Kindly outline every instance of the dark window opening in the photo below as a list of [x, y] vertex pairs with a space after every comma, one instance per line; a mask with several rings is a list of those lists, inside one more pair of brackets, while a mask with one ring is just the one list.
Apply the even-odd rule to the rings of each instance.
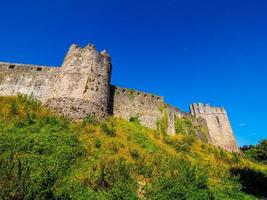
[[15, 65], [11, 65], [10, 64], [9, 69], [14, 69], [15, 67]]
[[37, 68], [36, 70], [38, 71], [42, 71], [42, 68], [38, 67]]

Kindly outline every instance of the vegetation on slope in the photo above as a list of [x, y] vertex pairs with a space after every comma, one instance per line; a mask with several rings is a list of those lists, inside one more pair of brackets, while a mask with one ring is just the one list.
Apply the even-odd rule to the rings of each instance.
[[254, 146], [255, 145], [245, 146], [244, 146], [241, 148], [247, 158], [252, 159], [254, 161], [259, 162], [265, 164], [267, 164], [267, 140], [261, 140], [259, 144]]
[[[162, 200], [181, 199], [255, 199], [266, 195], [264, 188], [254, 187], [259, 183], [266, 186], [267, 166], [247, 160], [236, 154], [231, 154], [202, 142], [193, 136], [181, 134], [171, 137], [156, 131], [145, 128], [139, 124], [138, 119], [134, 119], [129, 122], [119, 118], [110, 118], [103, 122], [97, 122], [93, 117], [89, 116], [82, 122], [72, 122], [57, 116], [42, 108], [39, 103], [29, 98], [21, 97], [0, 97], [0, 199], [158, 199]], [[256, 174], [257, 178], [252, 186], [246, 184], [246, 188], [241, 187], [247, 183], [243, 177], [252, 174]]]

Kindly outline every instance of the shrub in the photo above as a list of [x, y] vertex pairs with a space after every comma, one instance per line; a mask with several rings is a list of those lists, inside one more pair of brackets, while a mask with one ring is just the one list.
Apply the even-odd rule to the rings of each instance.
[[134, 116], [130, 117], [129, 121], [137, 124], [140, 124], [139, 116], [135, 116], [133, 117]]
[[99, 122], [98, 121], [94, 115], [89, 114], [89, 115], [86, 116], [83, 121], [84, 124], [91, 124], [95, 125]]
[[96, 138], [94, 141], [94, 146], [99, 149], [100, 148], [102, 144], [100, 140], [101, 139]]
[[[159, 199], [166, 200], [187, 199], [198, 200], [213, 199], [212, 193], [209, 189], [207, 183], [207, 179], [208, 177], [204, 170], [191, 165], [188, 161], [184, 160], [169, 160], [166, 167], [166, 165], [162, 168], [161, 175], [154, 178], [151, 184], [146, 189], [146, 197], [149, 199]], [[166, 176], [166, 173], [171, 173], [171, 176]]]
[[183, 118], [176, 118], [175, 121], [175, 130], [177, 134], [182, 134], [187, 135], [187, 128]]
[[121, 158], [117, 161], [113, 159], [109, 160], [102, 160], [100, 164], [100, 168], [96, 182], [94, 186], [95, 189], [100, 190], [107, 190], [111, 189], [113, 185], [121, 181], [125, 183], [125, 184], [130, 183], [134, 183], [134, 182], [130, 175], [130, 171], [129, 166], [128, 166], [123, 158]]
[[117, 142], [113, 141], [111, 143], [111, 150], [114, 154], [118, 152], [119, 148], [119, 146]]
[[12, 116], [19, 114], [18, 113], [18, 106], [16, 101], [12, 99], [10, 101], [9, 108], [10, 106], [9, 111], [9, 115]]
[[101, 124], [101, 128], [103, 132], [107, 135], [112, 137], [116, 136], [116, 128], [114, 126], [107, 122], [102, 122]]
[[267, 141], [266, 139], [261, 141], [260, 142], [258, 145], [254, 146], [252, 145], [248, 147], [243, 147], [242, 149], [246, 157], [252, 159], [252, 160], [260, 162], [264, 164], [267, 164]]
[[134, 159], [138, 159], [139, 157], [139, 152], [135, 149], [131, 149], [130, 152], [132, 158]]
[[157, 120], [157, 124], [156, 122], [157, 127], [157, 131], [161, 132], [164, 135], [168, 134], [167, 133], [168, 127], [169, 117], [167, 111], [166, 112], [165, 108], [160, 108], [162, 109], [161, 111], [163, 116]]
[[133, 101], [135, 97], [134, 91], [132, 90], [127, 90], [127, 95], [130, 101]]
[[75, 163], [77, 159], [84, 155], [84, 150], [80, 145], [74, 133], [75, 132], [69, 125], [63, 125], [65, 122], [54, 118], [47, 117], [35, 119], [33, 123], [24, 123], [22, 127], [19, 122], [9, 122], [6, 127], [1, 127], [0, 134], [0, 180], [1, 186], [0, 199], [6, 199], [8, 196], [11, 199], [53, 199], [55, 196], [53, 188], [57, 182], [68, 175], [68, 171]]
[[172, 138], [168, 136], [165, 136], [163, 140], [165, 143], [170, 145], [175, 148], [177, 152], [183, 151], [186, 152], [190, 151], [191, 148], [196, 139], [196, 138], [192, 136], [188, 136], [183, 138], [180, 140], [179, 140], [176, 138]]

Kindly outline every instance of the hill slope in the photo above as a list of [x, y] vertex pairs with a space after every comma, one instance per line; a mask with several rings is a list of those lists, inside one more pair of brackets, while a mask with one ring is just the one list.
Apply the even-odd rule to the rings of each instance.
[[232, 154], [204, 143], [194, 137], [181, 134], [171, 137], [153, 130], [148, 129], [140, 125], [136, 118], [130, 122], [117, 118], [110, 118], [103, 122], [97, 122], [94, 118], [89, 116], [82, 122], [71, 122], [53, 114], [41, 107], [39, 103], [29, 98], [20, 96], [18, 97], [0, 97], [0, 199], [161, 199], [255, 199], [266, 196], [267, 166], [250, 161], [237, 154]]

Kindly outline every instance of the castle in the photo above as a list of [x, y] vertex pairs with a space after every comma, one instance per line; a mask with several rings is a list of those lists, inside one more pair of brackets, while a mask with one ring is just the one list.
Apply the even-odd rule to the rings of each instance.
[[[208, 105], [198, 104], [194, 104], [190, 105], [190, 113], [185, 113], [174, 107], [165, 103], [163, 97], [111, 85], [110, 81], [112, 69], [111, 59], [106, 51], [98, 52], [94, 45], [90, 44], [83, 48], [73, 44], [70, 48], [65, 58], [61, 67], [48, 67], [23, 64], [5, 63], [0, 63], [0, 96], [8, 96], [17, 95], [18, 93], [30, 95], [39, 100], [46, 106], [67, 117], [75, 120], [82, 119], [89, 115], [93, 115], [99, 119], [104, 119], [110, 115], [124, 118], [128, 120], [133, 117], [137, 117], [143, 125], [156, 130], [160, 118], [167, 120], [166, 132], [171, 135], [175, 134], [175, 119], [180, 118], [191, 117], [197, 123], [204, 124], [207, 128], [209, 133], [208, 138], [208, 142], [231, 152], [238, 152], [238, 148], [233, 133], [226, 111], [222, 108], [212, 107]], [[200, 137], [199, 133], [195, 133]]]

